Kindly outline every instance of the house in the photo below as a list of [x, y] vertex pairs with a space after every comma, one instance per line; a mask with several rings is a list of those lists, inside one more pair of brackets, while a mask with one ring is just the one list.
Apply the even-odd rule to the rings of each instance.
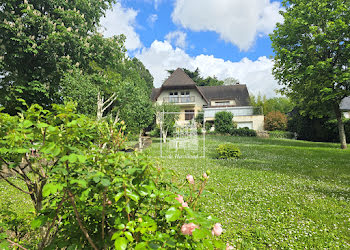
[[193, 119], [200, 112], [204, 113], [204, 122], [214, 122], [215, 112], [226, 111], [233, 113], [233, 121], [236, 122], [239, 128], [246, 127], [259, 131], [264, 130], [264, 115], [256, 115], [255, 109], [250, 104], [250, 97], [246, 85], [236, 84], [237, 85], [219, 86], [197, 86], [193, 80], [180, 68], [177, 68], [163, 84], [160, 88], [154, 88], [151, 95], [152, 101], [159, 104], [165, 103], [172, 103], [179, 106], [181, 110], [178, 123], [185, 123]]
[[350, 117], [350, 96], [345, 98], [344, 98], [340, 104], [340, 109], [343, 113], [344, 117], [349, 119]]

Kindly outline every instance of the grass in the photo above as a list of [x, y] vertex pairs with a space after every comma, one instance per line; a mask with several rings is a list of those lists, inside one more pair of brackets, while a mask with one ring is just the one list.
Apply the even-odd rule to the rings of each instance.
[[[182, 179], [188, 174], [200, 177], [205, 170], [210, 169], [211, 173], [207, 187], [207, 191], [201, 199], [201, 209], [220, 219], [225, 231], [223, 238], [239, 248], [270, 248], [275, 249], [286, 248], [290, 249], [311, 248], [315, 249], [326, 248], [336, 248], [345, 249], [350, 247], [350, 150], [339, 150], [339, 144], [305, 142], [301, 141], [278, 139], [266, 139], [219, 136], [206, 136], [206, 159], [193, 159], [177, 158], [163, 161], [164, 166], [175, 171]], [[237, 145], [242, 150], [243, 158], [236, 160], [221, 160], [215, 159], [215, 149], [220, 143], [231, 142]], [[159, 145], [156, 141], [148, 151], [149, 155], [158, 156]]]
[[[299, 249], [306, 248], [319, 249], [329, 248], [350, 249], [350, 150], [340, 150], [338, 144], [306, 142], [280, 139], [266, 139], [222, 136], [206, 136], [206, 157], [198, 159], [181, 158], [165, 159], [162, 164], [167, 168], [172, 169], [178, 174], [178, 178], [185, 178], [186, 174], [191, 174], [198, 178], [207, 170], [212, 171], [205, 192], [201, 198], [200, 209], [218, 218], [225, 229], [224, 240], [242, 249], [262, 248], [281, 249]], [[0, 185], [0, 207], [5, 207], [25, 216], [33, 207], [28, 197], [1, 180]], [[215, 159], [215, 149], [220, 143], [231, 142], [235, 144], [241, 149], [243, 157], [237, 160], [221, 160]], [[146, 152], [155, 158], [159, 156], [159, 141], [155, 141]], [[12, 180], [19, 183], [19, 180]]]

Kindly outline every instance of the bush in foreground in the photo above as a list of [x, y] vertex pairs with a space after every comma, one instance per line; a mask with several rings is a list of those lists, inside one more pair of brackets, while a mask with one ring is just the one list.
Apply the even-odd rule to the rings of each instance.
[[225, 144], [221, 144], [217, 147], [216, 151], [218, 156], [217, 157], [217, 158], [222, 159], [233, 159], [240, 158], [242, 155], [240, 150], [238, 147], [231, 143], [227, 143]]
[[[0, 224], [5, 230], [0, 228], [0, 245], [5, 248], [20, 244], [25, 248], [52, 249], [79, 248], [108, 249], [113, 248], [122, 250], [127, 249], [171, 248], [178, 249], [224, 249], [225, 245], [217, 238], [222, 232], [221, 225], [213, 218], [196, 210], [196, 205], [208, 180], [208, 173], [203, 174], [199, 181], [195, 181], [193, 176], [188, 175], [182, 188], [178, 189], [164, 178], [164, 170], [156, 166], [144, 155], [136, 153], [126, 153], [121, 150], [126, 139], [124, 133], [126, 126], [123, 122], [115, 124], [104, 121], [97, 122], [85, 116], [76, 114], [74, 105], [54, 105], [51, 112], [35, 104], [16, 117], [0, 112], [0, 159], [17, 177], [25, 182], [27, 187], [23, 188], [1, 174], [5, 181], [31, 197], [35, 210], [35, 219], [31, 221], [33, 232], [37, 232], [32, 241], [28, 239], [31, 232], [21, 237], [28, 240], [23, 241], [12, 231], [7, 217], [0, 217]], [[187, 191], [183, 186], [189, 186]], [[29, 172], [23, 171], [28, 168]]]

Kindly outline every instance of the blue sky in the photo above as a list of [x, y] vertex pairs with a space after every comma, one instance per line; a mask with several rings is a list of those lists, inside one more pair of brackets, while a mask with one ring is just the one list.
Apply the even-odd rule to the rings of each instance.
[[167, 76], [166, 69], [174, 69], [178, 67], [183, 67], [193, 70], [198, 67], [203, 76], [215, 76], [222, 80], [231, 77], [238, 79], [242, 84], [247, 84], [249, 91], [254, 94], [265, 94], [269, 97], [276, 95], [275, 90], [278, 86], [271, 73], [273, 67], [271, 42], [268, 36], [273, 30], [277, 22], [284, 21], [278, 12], [282, 9], [280, 1], [261, 0], [121, 0], [113, 6], [102, 21], [102, 31], [106, 37], [123, 33], [127, 36], [126, 45], [129, 55], [138, 57], [150, 71], [155, 79], [154, 84], [158, 88]]

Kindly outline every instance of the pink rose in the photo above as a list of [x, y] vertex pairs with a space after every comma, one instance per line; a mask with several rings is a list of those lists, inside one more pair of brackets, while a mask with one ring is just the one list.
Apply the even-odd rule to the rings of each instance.
[[187, 175], [186, 178], [190, 184], [194, 185], [194, 177], [191, 175]]
[[188, 207], [188, 203], [187, 202], [183, 202], [182, 205], [183, 208]]
[[175, 198], [179, 203], [184, 203], [184, 201], [183, 196], [179, 195]]
[[225, 250], [233, 250], [234, 248], [233, 247], [228, 244], [230, 243], [227, 243], [226, 248]]
[[205, 173], [203, 173], [203, 177], [204, 179], [208, 179], [208, 175]]
[[193, 223], [188, 223], [190, 224], [186, 224], [182, 225], [181, 230], [182, 234], [187, 235], [192, 235], [193, 231], [197, 228], [198, 230], [199, 226], [198, 226]]
[[213, 228], [212, 230], [212, 234], [216, 236], [220, 236], [223, 231], [223, 230], [220, 223], [216, 223]]

